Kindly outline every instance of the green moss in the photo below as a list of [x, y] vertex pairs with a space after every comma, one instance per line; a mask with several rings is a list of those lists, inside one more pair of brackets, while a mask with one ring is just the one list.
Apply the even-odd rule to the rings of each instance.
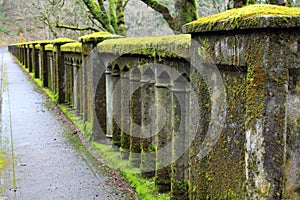
[[109, 33], [110, 32], [97, 32], [92, 34], [81, 36], [83, 37], [79, 37], [78, 41], [83, 42], [81, 43], [94, 42], [100, 42], [107, 39], [113, 39], [123, 37], [118, 35], [117, 35]]
[[82, 43], [78, 42], [71, 42], [73, 43], [68, 43], [61, 46], [61, 51], [64, 52], [76, 52], [81, 53], [82, 51]]
[[35, 45], [35, 49], [40, 49], [41, 45], [40, 44], [36, 44], [38, 45]]
[[3, 153], [0, 149], [0, 173], [1, 175], [1, 170], [5, 164], [5, 160], [3, 154]]
[[112, 40], [106, 40], [98, 44], [98, 51], [101, 53], [112, 53], [121, 55], [126, 54], [131, 54], [146, 55], [154, 57], [181, 57], [188, 58], [190, 55], [191, 36], [187, 34], [182, 35], [166, 36], [156, 37], [134, 38], [124, 38]]
[[52, 51], [53, 49], [53, 44], [49, 44], [45, 46], [45, 50], [48, 51]]
[[[133, 168], [129, 170], [131, 171], [122, 171], [122, 173], [131, 186], [135, 188], [138, 194], [140, 199], [147, 200], [157, 199], [158, 200], [165, 200], [170, 199], [170, 198], [169, 194], [159, 194], [153, 179], [144, 179], [140, 174], [140, 170], [137, 168]], [[97, 152], [108, 164], [108, 166], [113, 166], [114, 169], [118, 170], [127, 169], [128, 167], [128, 161], [122, 160], [119, 152], [115, 152], [112, 148], [111, 146], [97, 143], [93, 141], [92, 146]]]
[[77, 41], [67, 38], [58, 38], [54, 40], [50, 43], [55, 44], [63, 44], [72, 42], [76, 42]]
[[256, 120], [261, 118], [262, 113], [263, 115], [265, 104], [264, 105], [265, 91], [265, 70], [262, 62], [261, 55], [263, 55], [264, 47], [261, 42], [255, 38], [253, 40], [253, 44], [249, 44], [248, 49], [248, 53], [246, 56], [245, 60], [248, 65], [246, 93], [247, 98], [246, 101], [247, 108], [246, 113], [247, 117], [246, 124], [247, 129], [250, 127], [255, 128]]
[[242, 8], [234, 9], [218, 14], [200, 18], [197, 20], [187, 24], [183, 28], [185, 33], [200, 32], [207, 31], [228, 30], [246, 28], [253, 28], [276, 27], [284, 26], [287, 27], [295, 27], [299, 26], [300, 22], [300, 8], [292, 8], [281, 6], [259, 4], [254, 5], [246, 6]]
[[49, 40], [37, 40], [39, 41], [35, 41], [39, 44], [44, 44], [51, 43], [51, 41]]

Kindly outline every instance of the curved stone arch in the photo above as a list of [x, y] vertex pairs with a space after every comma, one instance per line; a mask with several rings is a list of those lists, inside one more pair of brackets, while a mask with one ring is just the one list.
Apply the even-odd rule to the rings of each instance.
[[125, 73], [129, 71], [130, 69], [128, 65], [125, 65], [122, 69], [123, 74], [125, 71]]
[[183, 74], [177, 75], [174, 77], [173, 78], [172, 90], [181, 91], [182, 91], [190, 89], [191, 85], [190, 87], [190, 77], [185, 73], [181, 73]]
[[156, 86], [159, 87], [169, 87], [171, 84], [171, 76], [167, 71], [163, 71], [157, 75], [156, 80]]
[[77, 64], [75, 65], [79, 65], [77, 66], [82, 65], [82, 59], [78, 58], [73, 58], [73, 61], [72, 62]]
[[137, 67], [136, 67], [130, 71], [130, 80], [135, 81], [140, 81], [141, 79], [141, 72], [139, 68]]
[[155, 81], [155, 73], [151, 67], [147, 67], [143, 72], [141, 77], [141, 81], [146, 83], [149, 82]]
[[108, 75], [108, 73], [112, 73], [112, 67], [113, 69], [112, 65], [108, 65], [110, 66], [107, 66], [105, 71]]
[[114, 64], [112, 67], [112, 74], [115, 75], [119, 75], [120, 73], [120, 68], [119, 64]]

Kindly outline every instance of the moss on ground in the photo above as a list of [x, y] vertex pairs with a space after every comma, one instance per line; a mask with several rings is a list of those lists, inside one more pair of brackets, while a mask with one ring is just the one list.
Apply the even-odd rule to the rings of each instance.
[[158, 189], [155, 185], [153, 177], [148, 179], [143, 178], [141, 174], [140, 173], [140, 169], [136, 168], [133, 168], [129, 171], [122, 171], [122, 169], [128, 169], [128, 165], [129, 161], [127, 160], [122, 160], [119, 152], [114, 151], [110, 145], [98, 144], [100, 143], [93, 142], [92, 144], [92, 148], [94, 148], [100, 156], [104, 158], [104, 159], [108, 164], [108, 166], [112, 166], [116, 170], [121, 170], [122, 173], [125, 178], [130, 184], [133, 188], [135, 188], [138, 194], [140, 199], [146, 200], [150, 200], [154, 199], [159, 200], [166, 200], [170, 199], [170, 194], [166, 193], [167, 194], [159, 194]]

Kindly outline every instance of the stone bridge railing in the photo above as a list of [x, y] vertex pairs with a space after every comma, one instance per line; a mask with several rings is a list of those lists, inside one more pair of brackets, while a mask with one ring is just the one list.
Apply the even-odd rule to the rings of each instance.
[[183, 30], [188, 34], [148, 38], [125, 38], [105, 33], [99, 33], [81, 37], [78, 42], [67, 39], [59, 39], [51, 41], [36, 41], [8, 46], [10, 51], [33, 76], [41, 81], [42, 85], [50, 90], [58, 103], [68, 106], [82, 120], [82, 131], [91, 144], [109, 142], [112, 147], [110, 151], [119, 153], [119, 159], [128, 161], [124, 170], [136, 169], [147, 178], [153, 178], [160, 192], [171, 192], [172, 199], [296, 199], [300, 198], [300, 50], [300, 9], [261, 5], [247, 7], [200, 19], [184, 26]]

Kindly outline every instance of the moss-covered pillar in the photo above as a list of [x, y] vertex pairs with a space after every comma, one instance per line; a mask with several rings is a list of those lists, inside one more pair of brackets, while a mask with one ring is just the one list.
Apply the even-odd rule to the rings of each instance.
[[113, 113], [113, 84], [112, 75], [112, 71], [111, 67], [108, 67], [105, 72], [106, 82], [106, 90], [105, 88], [106, 94], [106, 135], [108, 138], [112, 138], [113, 133], [112, 129]]
[[48, 81], [46, 83], [48, 88], [54, 93], [55, 93], [54, 88], [55, 73], [54, 68], [55, 63], [54, 62], [54, 58], [55, 50], [53, 48], [53, 44], [49, 44], [45, 45], [46, 62], [45, 65], [47, 73], [47, 77], [44, 78]]
[[19, 44], [18, 46], [19, 50], [18, 48], [19, 54], [19, 59], [20, 57], [19, 61], [22, 65], [23, 61], [23, 49], [21, 44]]
[[[31, 43], [27, 45], [28, 51], [28, 58], [27, 62], [28, 64], [29, 72], [34, 73], [33, 63], [34, 59], [33, 51], [33, 47], [32, 43]], [[33, 75], [34, 77], [34, 74]]]
[[73, 85], [73, 98], [72, 96], [73, 102], [73, 108], [78, 116], [80, 113], [80, 103], [81, 99], [80, 90], [80, 86], [82, 83], [82, 79], [81, 72], [82, 64], [74, 62], [73, 65], [73, 82], [74, 80]]
[[32, 70], [34, 74], [34, 78], [39, 78], [39, 49], [38, 49], [35, 47], [36, 43], [32, 43], [31, 45], [32, 49], [32, 68], [33, 68]]
[[154, 71], [150, 68], [144, 70], [141, 77], [141, 107], [142, 111], [141, 112], [142, 116], [141, 139], [141, 163], [140, 167], [142, 175], [146, 178], [152, 178], [155, 174], [155, 169], [156, 161], [155, 152], [154, 140], [155, 134], [155, 98], [154, 94], [155, 86], [155, 80]]
[[[100, 57], [96, 56], [96, 61], [94, 61], [93, 62], [97, 68], [96, 69], [94, 68], [93, 85], [95, 89], [95, 95], [93, 99], [93, 95], [89, 97], [89, 105], [93, 105], [92, 110], [89, 110], [89, 116], [91, 112], [92, 113], [91, 118], [90, 117], [93, 127], [93, 134], [92, 139], [97, 142], [106, 142], [107, 139], [106, 134], [106, 116], [107, 118], [106, 109], [106, 78], [104, 69], [99, 70], [100, 66], [104, 68], [102, 61], [100, 62], [97, 61]], [[118, 116], [120, 116], [120, 112], [119, 111]], [[119, 96], [120, 98], [120, 93]]]
[[193, 137], [191, 137], [191, 129], [190, 131], [191, 124], [190, 117], [191, 119], [190, 110], [190, 89], [189, 84], [182, 74], [177, 79], [173, 81], [171, 96], [172, 101], [172, 133], [173, 151], [172, 153], [173, 159], [171, 180], [171, 188], [172, 194], [171, 199], [178, 200], [188, 200], [189, 198], [188, 194], [189, 184], [189, 173], [188, 169], [189, 163], [189, 145]]
[[47, 58], [47, 54], [45, 48], [46, 45], [50, 43], [46, 42], [44, 43], [40, 43], [40, 52], [41, 64], [40, 62], [41, 66], [41, 75], [43, 75], [39, 78], [42, 80], [43, 84], [44, 87], [48, 87], [48, 75]]
[[141, 85], [140, 81], [141, 79], [141, 75], [140, 70], [136, 67], [131, 71], [130, 76], [130, 108], [130, 156], [129, 160], [132, 166], [135, 167], [139, 167], [140, 165], [140, 156], [141, 150], [140, 145], [141, 123]]
[[20, 61], [23, 66], [26, 67], [24, 66], [25, 62], [25, 58], [26, 56], [25, 45], [23, 44], [20, 45], [21, 53], [21, 61]]
[[91, 78], [92, 78], [92, 74], [91, 74], [89, 78], [89, 72], [92, 73], [92, 63], [91, 63], [90, 59], [87, 59], [87, 57], [91, 52], [94, 45], [90, 43], [82, 42], [82, 57], [83, 65], [80, 71], [81, 78], [80, 78], [82, 83], [80, 87], [80, 100], [81, 98], [80, 105], [80, 111], [83, 121], [87, 121], [88, 119], [88, 88], [84, 87], [89, 83], [87, 82], [92, 81], [88, 79]]
[[113, 87], [112, 94], [112, 100], [111, 98], [112, 104], [112, 146], [114, 151], [119, 151], [119, 149], [121, 145], [121, 131], [120, 126], [118, 122], [120, 122], [121, 112], [121, 87], [116, 87], [120, 79], [120, 69], [118, 65], [117, 65], [113, 67], [112, 72], [112, 83]]
[[[156, 120], [155, 124], [156, 140], [157, 141], [156, 146], [156, 167], [155, 180], [155, 184], [160, 192], [167, 192], [171, 190], [171, 170], [170, 163], [166, 162], [167, 158], [172, 157], [172, 152], [171, 148], [166, 148], [168, 147], [164, 145], [170, 144], [172, 133], [171, 115], [172, 111], [171, 98], [171, 92], [169, 87], [171, 86], [171, 82], [170, 76], [167, 72], [163, 72], [159, 71], [156, 75], [155, 94]], [[156, 69], [159, 70], [159, 68]]]
[[[70, 65], [69, 74], [70, 77], [69, 82], [69, 94], [68, 96], [69, 100], [69, 104], [72, 109], [74, 105], [74, 98], [73, 100], [74, 92], [74, 81], [75, 83], [74, 79], [76, 78], [76, 73], [74, 78], [74, 72], [73, 72], [76, 67], [73, 66], [76, 65], [76, 61], [74, 57], [74, 61], [73, 59]], [[75, 58], [75, 55], [74, 56]]]
[[25, 45], [26, 47], [26, 61], [25, 63], [27, 69], [28, 67], [28, 69], [31, 74], [32, 70], [32, 48], [31, 48], [29, 43]]
[[[97, 32], [95, 33], [83, 36], [78, 38], [78, 41], [82, 43], [82, 65], [83, 63], [82, 69], [80, 69], [81, 82], [83, 83], [80, 88], [81, 99], [80, 106], [80, 113], [81, 111], [83, 121], [90, 121], [97, 120], [96, 118], [97, 114], [94, 113], [99, 111], [93, 111], [89, 110], [95, 108], [94, 103], [95, 99], [90, 99], [90, 100], [87, 98], [92, 98], [92, 96], [89, 96], [88, 93], [87, 89], [85, 86], [88, 82], [92, 82], [98, 79], [98, 77], [94, 79], [93, 78], [93, 74], [88, 74], [92, 72], [93, 72], [93, 67], [95, 67], [96, 66], [91, 66], [95, 63], [91, 63], [89, 59], [86, 59], [92, 54], [90, 53], [95, 53], [96, 51], [97, 44], [107, 39], [118, 38], [121, 36], [110, 34], [107, 32]], [[100, 125], [102, 129], [105, 129], [105, 125], [106, 121], [103, 117], [103, 120], [99, 121]], [[103, 95], [104, 100], [102, 106], [105, 111], [106, 102], [105, 98]], [[104, 73], [100, 75], [104, 78], [100, 80], [105, 82], [105, 78]], [[88, 79], [88, 77], [92, 78], [91, 80]], [[95, 88], [98, 85], [94, 85]], [[95, 119], [91, 119], [94, 117], [95, 115]], [[96, 92], [98, 91], [93, 91]]]
[[65, 99], [65, 67], [64, 60], [62, 52], [60, 48], [62, 45], [70, 42], [74, 42], [74, 40], [71, 40], [67, 38], [61, 38], [57, 39], [52, 41], [52, 42], [54, 46], [55, 53], [54, 62], [55, 62], [54, 67], [55, 65], [54, 69], [55, 79], [54, 78], [55, 84], [55, 90], [54, 90], [57, 96], [57, 102], [60, 103], [64, 103]]
[[[232, 65], [242, 71], [244, 64], [246, 67], [246, 75], [245, 86], [246, 96], [245, 100], [244, 145], [244, 174], [245, 180], [242, 185], [234, 184], [240, 188], [239, 191], [245, 191], [244, 195], [246, 199], [282, 199], [287, 198], [286, 176], [285, 171], [288, 168], [285, 162], [289, 162], [287, 139], [289, 137], [288, 132], [288, 117], [289, 87], [288, 83], [289, 77], [289, 71], [292, 67], [299, 66], [299, 21], [300, 9], [266, 5], [253, 5], [230, 11], [213, 17], [202, 18], [184, 26], [184, 30], [194, 34], [193, 38], [198, 40], [217, 64], [221, 67]], [[234, 110], [232, 105], [227, 107], [229, 112], [226, 120], [231, 121], [239, 116]], [[235, 86], [228, 89], [228, 94], [233, 94]], [[227, 105], [235, 100], [227, 96]], [[230, 192], [230, 196], [236, 196], [236, 193]]]
[[[287, 108], [288, 106], [288, 116], [287, 121], [288, 119], [287, 136], [287, 152], [286, 159], [287, 157], [285, 168], [285, 195], [286, 199], [300, 199], [300, 191], [299, 187], [300, 183], [300, 68], [289, 69], [289, 86], [288, 103]], [[298, 52], [300, 49], [300, 43], [298, 43]], [[298, 57], [298, 67], [299, 63], [300, 59]], [[298, 35], [298, 39], [294, 38], [299, 41], [299, 33]]]
[[129, 76], [130, 78], [130, 73], [126, 67], [125, 69], [123, 69], [121, 73], [120, 82], [117, 87], [121, 87], [121, 120], [120, 124], [121, 128], [121, 144], [120, 151], [122, 159], [128, 159], [130, 154], [130, 110], [129, 112], [130, 106], [129, 107], [130, 97], [130, 83]]
[[279, 35], [275, 32], [271, 33], [269, 32], [259, 36], [253, 35], [248, 45], [248, 57], [246, 61], [248, 65], [246, 95], [247, 93], [246, 128], [246, 176], [247, 196], [250, 198], [283, 199], [284, 177], [284, 166], [286, 149], [287, 112], [288, 74], [288, 61], [285, 57], [284, 52], [286, 52], [284, 48], [281, 44], [281, 38], [285, 36], [283, 33]]
[[71, 81], [71, 69], [73, 66], [73, 58], [69, 55], [68, 57], [67, 53], [63, 53], [64, 59], [65, 73], [64, 71], [65, 76], [64, 74], [65, 80], [65, 103], [68, 105], [70, 105], [71, 99], [70, 100], [71, 89], [70, 85]]

